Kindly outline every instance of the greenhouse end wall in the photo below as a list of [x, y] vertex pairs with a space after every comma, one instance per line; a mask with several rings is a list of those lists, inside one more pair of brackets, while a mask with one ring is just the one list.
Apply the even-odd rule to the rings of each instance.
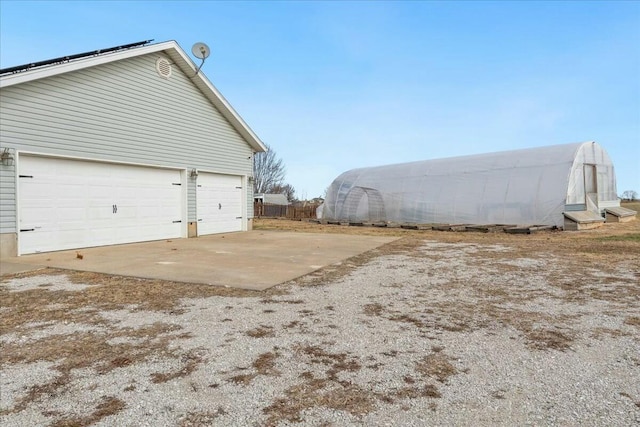
[[618, 204], [613, 164], [604, 149], [595, 142], [586, 142], [451, 158], [431, 160], [350, 170], [337, 177], [329, 187], [323, 210], [323, 218], [354, 222], [379, 222], [465, 224], [514, 224], [563, 225], [563, 212], [569, 207], [573, 210], [601, 210], [599, 206], [609, 207]]

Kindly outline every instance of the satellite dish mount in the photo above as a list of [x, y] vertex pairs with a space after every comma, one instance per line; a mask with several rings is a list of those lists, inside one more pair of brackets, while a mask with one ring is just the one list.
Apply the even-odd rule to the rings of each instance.
[[210, 48], [206, 44], [201, 42], [198, 42], [193, 45], [192, 50], [192, 54], [196, 57], [202, 60], [200, 66], [198, 67], [194, 76], [198, 74], [206, 59], [210, 54]]

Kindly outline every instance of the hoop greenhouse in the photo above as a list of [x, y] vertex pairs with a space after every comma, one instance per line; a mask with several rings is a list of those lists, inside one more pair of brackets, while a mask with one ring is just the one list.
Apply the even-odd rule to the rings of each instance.
[[329, 187], [323, 209], [323, 218], [354, 222], [369, 221], [373, 222], [499, 224], [535, 224], [563, 226], [563, 213], [571, 211], [589, 211], [601, 215], [605, 208], [619, 206], [613, 162], [604, 149], [595, 142], [584, 142], [518, 150], [356, 169], [345, 172], [338, 176]]

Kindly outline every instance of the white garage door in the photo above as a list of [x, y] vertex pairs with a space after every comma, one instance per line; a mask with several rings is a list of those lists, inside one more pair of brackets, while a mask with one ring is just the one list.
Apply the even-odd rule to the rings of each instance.
[[21, 156], [19, 164], [19, 242], [21, 254], [181, 237], [183, 216], [181, 175], [180, 171], [174, 170], [41, 157]]
[[197, 203], [198, 235], [242, 231], [242, 206], [243, 200], [242, 177], [238, 176], [207, 173], [200, 172], [197, 179]]

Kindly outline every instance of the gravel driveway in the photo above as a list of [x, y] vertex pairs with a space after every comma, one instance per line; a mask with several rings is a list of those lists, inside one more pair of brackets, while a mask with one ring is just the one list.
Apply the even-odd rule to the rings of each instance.
[[278, 425], [343, 426], [502, 425], [621, 426], [640, 425], [640, 267], [636, 253], [613, 256], [588, 244], [568, 254], [555, 235], [547, 245], [522, 238], [472, 239], [448, 242], [428, 235], [413, 235], [264, 292], [257, 292], [52, 270], [2, 280], [2, 307], [0, 424], [7, 426], [49, 425], [142, 426], [267, 426]]

